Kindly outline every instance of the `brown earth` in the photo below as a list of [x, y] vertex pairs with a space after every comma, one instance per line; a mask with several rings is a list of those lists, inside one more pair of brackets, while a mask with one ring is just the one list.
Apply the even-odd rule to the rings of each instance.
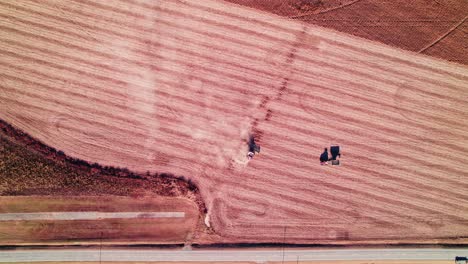
[[462, 0], [431, 1], [423, 0], [408, 1], [402, 0], [390, 1], [368, 0], [225, 0], [233, 3], [273, 13], [282, 16], [329, 28], [407, 50], [418, 52], [462, 64], [468, 64], [468, 24], [466, 20], [468, 12], [468, 3]]
[[[126, 167], [139, 173], [166, 171], [189, 177], [196, 183], [207, 206], [212, 228], [222, 237], [215, 242], [357, 243], [365, 241], [398, 243], [412, 241], [423, 243], [441, 242], [468, 243], [468, 202], [466, 176], [468, 165], [463, 158], [468, 149], [468, 136], [466, 132], [468, 67], [411, 53], [334, 31], [221, 2], [208, 0], [198, 3], [187, 1], [73, 1], [69, 2], [28, 0], [20, 3], [1, 2], [0, 67], [0, 115], [7, 121], [45, 143], [74, 157], [108, 166]], [[333, 144], [341, 145], [343, 154], [341, 166], [319, 166], [318, 157], [323, 148]], [[251, 162], [246, 159], [246, 140], [249, 133], [254, 133], [263, 150]], [[197, 241], [215, 241], [205, 237]]]
[[184, 198], [170, 197], [155, 197], [135, 198], [111, 196], [101, 197], [70, 197], [50, 196], [46, 197], [30, 196], [16, 196], [12, 197], [0, 197], [0, 213], [60, 212], [78, 212], [82, 211], [101, 212], [185, 212], [185, 218], [162, 218], [146, 219], [142, 218], [130, 219], [122, 219], [55, 221], [0, 221], [0, 244], [5, 245], [13, 244], [56, 243], [80, 243], [85, 242], [89, 243], [112, 242], [166, 244], [179, 244], [190, 243], [196, 230], [199, 217], [198, 208], [194, 202]]

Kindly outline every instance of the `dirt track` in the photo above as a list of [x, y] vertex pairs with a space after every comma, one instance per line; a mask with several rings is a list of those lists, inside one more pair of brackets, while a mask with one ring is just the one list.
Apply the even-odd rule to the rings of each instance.
[[[125, 166], [136, 171], [168, 171], [189, 177], [197, 183], [207, 204], [214, 229], [228, 241], [275, 241], [292, 243], [361, 240], [449, 239], [468, 236], [468, 187], [464, 154], [468, 151], [467, 116], [468, 68], [399, 50], [336, 32], [215, 1], [166, 1], [158, 5], [147, 1], [112, 1], [96, 3], [89, 1], [49, 1], [45, 3], [30, 0], [19, 3], [2, 3], [0, 29], [0, 117], [69, 155], [105, 165]], [[323, 147], [338, 143], [343, 150], [342, 166], [319, 166], [318, 157]], [[251, 130], [256, 133], [263, 152], [247, 164], [245, 139]]]
[[[165, 197], [137, 199], [133, 198], [116, 196], [96, 197], [83, 196], [79, 197], [45, 196], [1, 196], [0, 201], [0, 244], [5, 245], [29, 245], [45, 243], [52, 244], [63, 244], [67, 245], [75, 243], [94, 244], [101, 242], [108, 243], [118, 243], [135, 244], [140, 243], [171, 244], [184, 243], [191, 240], [197, 224], [198, 216], [197, 207], [192, 201], [183, 198]], [[168, 210], [178, 210], [182, 217], [176, 217], [172, 214], [167, 214]], [[13, 218], [24, 217], [20, 220], [5, 221], [6, 217]], [[140, 212], [137, 218], [131, 217], [137, 215], [130, 212]]]

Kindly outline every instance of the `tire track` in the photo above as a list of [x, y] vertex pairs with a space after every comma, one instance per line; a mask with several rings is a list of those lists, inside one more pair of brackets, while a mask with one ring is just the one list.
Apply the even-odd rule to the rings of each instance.
[[435, 45], [441, 41], [446, 37], [449, 35], [464, 23], [468, 18], [468, 16], [465, 16], [461, 21], [457, 23], [453, 26], [447, 32], [443, 34], [438, 38], [429, 44], [418, 51], [418, 53], [422, 53], [424, 52]]
[[323, 10], [319, 10], [311, 12], [307, 12], [309, 13], [293, 16], [289, 16], [288, 18], [293, 19], [303, 18], [309, 16], [321, 14], [326, 13], [344, 8], [352, 5], [362, 0], [353, 0], [343, 4], [339, 3], [341, 4], [339, 6], [333, 7]]

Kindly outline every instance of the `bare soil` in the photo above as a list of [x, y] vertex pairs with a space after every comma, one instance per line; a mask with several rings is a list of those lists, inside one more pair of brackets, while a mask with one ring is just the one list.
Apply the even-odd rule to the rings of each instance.
[[184, 218], [162, 218], [146, 219], [142, 218], [128, 219], [86, 220], [62, 221], [0, 221], [0, 244], [5, 245], [15, 244], [54, 243], [89, 243], [112, 242], [166, 244], [183, 244], [189, 242], [193, 237], [197, 227], [199, 216], [198, 207], [194, 202], [186, 198], [168, 197], [155, 197], [135, 198], [112, 196], [100, 197], [20, 196], [0, 197], [0, 213], [54, 212], [81, 211], [116, 212], [143, 212], [147, 211], [156, 212], [178, 211], [186, 213]]
[[[466, 1], [455, 0], [443, 1], [429, 1], [423, 0], [407, 1], [403, 0], [389, 1], [367, 0], [264, 0], [257, 1], [249, 0], [224, 0], [237, 4], [276, 14], [282, 16], [316, 25], [321, 26], [386, 44], [391, 46], [425, 54], [462, 64], [468, 64], [468, 45], [466, 40], [468, 36], [468, 23], [466, 19], [468, 12], [468, 6]], [[460, 26], [452, 28], [462, 21], [464, 21]]]

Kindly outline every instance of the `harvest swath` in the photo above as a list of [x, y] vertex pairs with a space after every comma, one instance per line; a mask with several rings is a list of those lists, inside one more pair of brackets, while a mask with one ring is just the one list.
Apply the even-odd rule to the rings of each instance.
[[[468, 185], [466, 181], [468, 141], [467, 67], [399, 50], [343, 34], [218, 1], [67, 1], [2, 2], [0, 12], [0, 117], [47, 144], [61, 150], [71, 156], [106, 165], [125, 167], [137, 171], [167, 171], [193, 179], [198, 185], [207, 205], [211, 226], [225, 241], [274, 242], [318, 242], [354, 240], [429, 240], [468, 237]], [[323, 148], [338, 143], [343, 153], [341, 166], [319, 166], [318, 157]], [[248, 133], [254, 133], [263, 151], [248, 163], [246, 158]]]

